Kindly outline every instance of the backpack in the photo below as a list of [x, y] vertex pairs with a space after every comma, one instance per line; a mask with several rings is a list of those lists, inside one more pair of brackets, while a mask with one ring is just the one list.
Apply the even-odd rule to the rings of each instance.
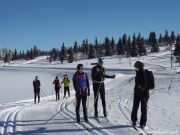
[[145, 74], [146, 78], [147, 82], [146, 80], [146, 85], [148, 89], [154, 89], [155, 87], [155, 83], [154, 76], [152, 71], [146, 70]]

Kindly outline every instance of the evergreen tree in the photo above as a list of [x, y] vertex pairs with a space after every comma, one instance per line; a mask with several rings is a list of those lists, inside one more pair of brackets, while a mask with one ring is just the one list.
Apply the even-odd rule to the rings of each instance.
[[170, 38], [169, 37], [167, 29], [165, 32], [164, 41], [165, 45], [168, 45], [169, 43]]
[[89, 46], [89, 57], [87, 58], [91, 59], [95, 58], [95, 49], [93, 45], [91, 43]]
[[156, 35], [156, 33], [155, 32], [151, 32], [149, 38], [149, 43], [151, 46], [151, 52], [159, 52], [159, 46], [157, 42]]
[[36, 45], [33, 47], [33, 57], [37, 57], [39, 52]]
[[32, 48], [31, 47], [30, 54], [30, 59], [33, 59], [34, 57], [34, 53], [32, 52], [34, 52]]
[[17, 60], [17, 50], [15, 48], [14, 53], [12, 59], [13, 60]]
[[77, 41], [75, 41], [73, 51], [74, 49], [74, 53], [77, 54], [78, 52], [78, 48]]
[[110, 42], [108, 37], [106, 37], [105, 40], [104, 44], [105, 50], [105, 56], [112, 56], [112, 50]]
[[61, 48], [60, 55], [60, 60], [62, 64], [65, 59], [66, 59], [67, 51], [64, 43], [63, 43]]
[[174, 42], [175, 42], [176, 38], [174, 31], [172, 31], [171, 34], [171, 43]]
[[145, 55], [146, 53], [146, 48], [144, 38], [142, 38], [140, 32], [137, 38], [137, 44], [139, 56]]
[[25, 53], [23, 49], [22, 58], [25, 59]]
[[85, 55], [86, 49], [86, 43], [84, 39], [82, 42], [82, 49], [83, 55]]
[[121, 48], [125, 48], [125, 51], [128, 51], [126, 50], [127, 46], [127, 37], [125, 33], [122, 38], [122, 45], [123, 47]]
[[162, 46], [163, 44], [163, 39], [162, 34], [160, 34], [159, 39], [159, 45]]
[[101, 56], [100, 43], [99, 45], [98, 40], [99, 39], [95, 38], [95, 43], [94, 47], [96, 55], [95, 53], [96, 58], [97, 57], [101, 57]]
[[122, 39], [120, 37], [119, 40], [117, 44], [117, 54], [120, 55], [124, 55], [125, 53], [125, 47], [122, 42]]
[[5, 54], [4, 60], [5, 64], [7, 62], [9, 62], [9, 55], [7, 51]]
[[146, 55], [147, 52], [145, 44], [144, 38], [141, 38], [140, 42], [140, 46], [141, 46], [139, 51], [139, 55], [142, 56], [142, 55]]
[[82, 53], [83, 51], [82, 46], [79, 46], [78, 49], [78, 51]]
[[126, 49], [126, 56], [129, 57], [130, 57], [131, 51], [131, 39], [129, 35], [127, 42]]
[[26, 55], [26, 60], [30, 59], [30, 52], [31, 51], [27, 50]]
[[50, 53], [51, 57], [50, 55], [52, 61], [53, 61], [57, 60], [58, 56], [58, 51], [54, 48], [53, 48]]
[[75, 58], [74, 53], [74, 52], [71, 46], [68, 50], [68, 62], [71, 63], [74, 61], [74, 56]]
[[111, 43], [112, 54], [113, 56], [116, 52], [115, 42], [113, 37], [112, 36]]
[[132, 57], [137, 57], [138, 56], [138, 52], [137, 43], [136, 35], [134, 33], [132, 43], [131, 56]]
[[178, 35], [176, 41], [174, 53], [175, 56], [180, 56], [180, 35]]
[[89, 52], [89, 46], [88, 39], [86, 39], [85, 42], [85, 48], [86, 58], [88, 56]]

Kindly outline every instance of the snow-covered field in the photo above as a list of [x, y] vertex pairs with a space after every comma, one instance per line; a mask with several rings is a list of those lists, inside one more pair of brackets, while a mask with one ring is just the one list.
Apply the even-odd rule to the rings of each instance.
[[[71, 97], [63, 99], [62, 96], [63, 88], [61, 92], [61, 98], [59, 102], [56, 102], [55, 99], [52, 82], [57, 74], [62, 79], [64, 74], [68, 74], [71, 79], [77, 64], [79, 63], [83, 63], [87, 70], [88, 74], [90, 74], [91, 64], [93, 62], [97, 62], [97, 59], [87, 60], [82, 60], [72, 63], [66, 63], [62, 64], [58, 62], [49, 63], [46, 57], [40, 57], [34, 60], [28, 61], [14, 61], [13, 64], [1, 64], [0, 71], [0, 130], [0, 134], [38, 135], [53, 135], [66, 134], [70, 135], [95, 134], [100, 134], [107, 135], [111, 134], [122, 135], [139, 135], [131, 126], [130, 119], [130, 115], [132, 107], [133, 97], [133, 92], [135, 72], [133, 70], [133, 65], [136, 60], [142, 60], [145, 64], [146, 68], [152, 70], [155, 74], [156, 88], [150, 91], [150, 97], [148, 105], [148, 121], [146, 131], [153, 133], [153, 135], [179, 135], [180, 133], [180, 88], [179, 81], [180, 83], [180, 77], [178, 64], [173, 63], [173, 69], [170, 68], [170, 52], [163, 50], [159, 53], [150, 54], [139, 58], [120, 58], [117, 56], [104, 58], [104, 63], [108, 74], [115, 74], [117, 75], [116, 79], [106, 79], [105, 83], [106, 85], [106, 99], [108, 116], [109, 122], [106, 122], [103, 118], [100, 123], [99, 123], [93, 119], [94, 114], [93, 103], [93, 92], [91, 87], [91, 95], [88, 99], [87, 105], [89, 118], [91, 125], [84, 124], [84, 126], [78, 124], [75, 121], [75, 106], [74, 91], [71, 82]], [[36, 74], [38, 75], [42, 85], [41, 94], [41, 103], [37, 104], [33, 104], [33, 91], [32, 82]], [[102, 109], [101, 100], [99, 100], [99, 112], [102, 116]], [[172, 84], [170, 90], [169, 88], [172, 79]], [[83, 126], [90, 127], [87, 129]]]

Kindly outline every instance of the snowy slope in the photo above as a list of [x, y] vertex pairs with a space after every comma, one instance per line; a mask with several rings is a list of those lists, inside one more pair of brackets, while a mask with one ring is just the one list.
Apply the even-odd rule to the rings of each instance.
[[[21, 134], [25, 135], [50, 134], [54, 135], [65, 134], [101, 134], [134, 135], [138, 134], [130, 125], [130, 113], [132, 108], [134, 80], [135, 73], [133, 70], [133, 65], [136, 60], [141, 59], [145, 64], [147, 68], [155, 72], [156, 88], [150, 91], [150, 97], [148, 105], [148, 121], [146, 130], [156, 135], [179, 135], [180, 133], [179, 127], [180, 115], [180, 84], [179, 86], [180, 78], [180, 74], [176, 74], [179, 70], [178, 64], [173, 64], [173, 70], [170, 69], [170, 52], [162, 50], [161, 52], [138, 58], [122, 58], [120, 61], [119, 57], [107, 57], [104, 59], [105, 65], [109, 74], [115, 74], [117, 75], [116, 79], [106, 79], [105, 83], [106, 85], [106, 98], [108, 117], [110, 121], [108, 123], [102, 119], [100, 124], [93, 119], [94, 114], [93, 103], [93, 92], [91, 86], [91, 95], [88, 99], [87, 105], [88, 109], [88, 114], [91, 125], [78, 125], [75, 121], [75, 101], [73, 88], [71, 83], [71, 98], [63, 99], [61, 90], [61, 100], [57, 103], [55, 99], [52, 82], [57, 74], [62, 80], [63, 74], [68, 74], [71, 79], [74, 72], [75, 72], [75, 68], [78, 63], [82, 63], [86, 66], [88, 74], [90, 74], [91, 62], [96, 62], [96, 59], [90, 60], [82, 60], [71, 64], [67, 63], [61, 64], [60, 62], [56, 62], [49, 64], [46, 57], [40, 57], [31, 61], [15, 61], [13, 65], [5, 64], [0, 69], [0, 80], [1, 84], [0, 89], [1, 93], [0, 98], [0, 118], [1, 122], [0, 131], [1, 134]], [[41, 104], [33, 104], [33, 92], [32, 81], [35, 75], [38, 75], [42, 83], [41, 98]], [[102, 115], [102, 110], [101, 99], [99, 102], [99, 114]], [[169, 88], [172, 79], [172, 84], [170, 90]], [[84, 126], [89, 127], [88, 131]]]

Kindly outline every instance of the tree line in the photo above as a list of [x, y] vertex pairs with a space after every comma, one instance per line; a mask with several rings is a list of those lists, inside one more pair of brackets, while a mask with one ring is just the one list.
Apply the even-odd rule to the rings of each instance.
[[90, 43], [89, 44], [88, 39], [84, 39], [79, 45], [75, 40], [74, 44], [69, 47], [65, 46], [63, 42], [60, 48], [52, 48], [51, 50], [47, 51], [43, 51], [39, 49], [35, 46], [29, 50], [25, 51], [27, 52], [21, 51], [17, 52], [16, 48], [14, 51], [10, 50], [5, 53], [4, 62], [7, 62], [12, 60], [23, 59], [29, 60], [39, 56], [47, 55], [50, 63], [51, 62], [57, 60], [61, 61], [63, 63], [64, 60], [66, 60], [70, 63], [78, 59], [79, 58], [83, 58], [90, 59], [98, 57], [106, 56], [121, 55], [125, 57], [134, 57], [146, 55], [149, 49], [149, 52], [159, 52], [159, 47], [162, 46], [168, 46], [166, 47], [170, 49], [171, 45], [173, 44], [175, 45], [175, 49], [173, 54], [176, 56], [180, 56], [180, 35], [175, 35], [175, 32], [173, 31], [169, 34], [167, 30], [166, 30], [163, 36], [161, 33], [158, 38], [156, 32], [150, 32], [149, 34], [149, 38], [145, 39], [140, 32], [137, 36], [135, 33], [132, 37], [125, 34], [124, 34], [119, 38], [117, 42], [115, 42], [114, 38], [105, 37], [104, 41], [101, 44], [96, 37], [94, 43]]

